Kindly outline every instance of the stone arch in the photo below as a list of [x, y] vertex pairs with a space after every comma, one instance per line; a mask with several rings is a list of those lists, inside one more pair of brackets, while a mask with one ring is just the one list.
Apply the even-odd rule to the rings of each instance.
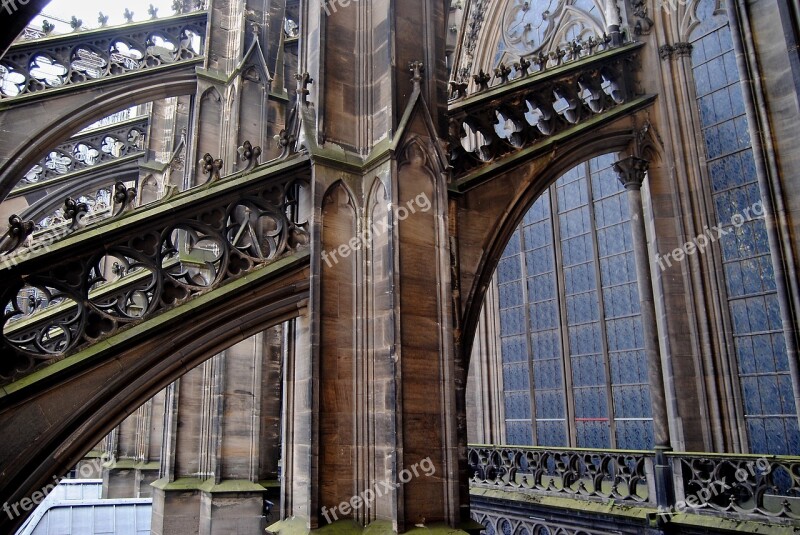
[[[53, 478], [65, 474], [87, 452], [123, 420], [154, 395], [188, 371], [229, 347], [259, 332], [300, 315], [301, 306], [308, 298], [308, 270], [306, 259], [231, 299], [197, 312], [191, 321], [185, 321], [175, 330], [168, 325], [149, 329], [138, 337], [131, 337], [128, 343], [111, 345], [96, 355], [59, 371], [50, 371], [50, 377], [36, 381], [28, 380], [12, 393], [4, 395], [0, 409], [0, 431], [8, 438], [0, 449], [3, 465], [7, 467], [0, 479], [0, 500], [15, 503], [51, 482]], [[13, 532], [12, 525], [24, 521], [23, 517], [10, 521], [5, 514], [0, 523], [3, 532]], [[19, 433], [19, 422], [25, 422], [25, 433]], [[52, 388], [52, 382], [58, 382], [59, 388]]]
[[139, 188], [139, 193], [137, 197], [140, 206], [152, 203], [157, 201], [160, 199], [162, 188], [159, 180], [153, 175], [153, 174], [149, 174], [142, 179]]
[[[469, 71], [464, 80], [472, 84], [470, 91], [475, 89], [471, 76], [482, 70], [491, 75], [499, 63], [504, 62], [508, 67], [522, 56], [530, 55], [540, 50], [546, 54], [553, 50], [563, 42], [569, 29], [576, 24], [582, 24], [586, 30], [601, 35], [605, 30], [605, 16], [603, 3], [595, 0], [589, 0], [598, 15], [594, 18], [590, 13], [577, 6], [575, 1], [560, 0], [550, 18], [551, 24], [547, 29], [541, 42], [526, 50], [510, 50], [506, 41], [506, 22], [507, 10], [514, 7], [511, 2], [491, 2], [480, 18], [482, 22], [476, 33], [468, 27], [472, 35], [462, 36], [460, 56], [457, 60], [459, 69], [468, 67]], [[455, 76], [463, 76], [458, 71]], [[481, 9], [471, 6], [470, 9]]]
[[[181, 95], [193, 94], [197, 88], [196, 73], [184, 70], [168, 73], [160, 73], [156, 84], [152, 76], [141, 76], [132, 78], [124, 83], [102, 92], [87, 91], [81, 98], [62, 103], [58, 98], [53, 101], [53, 112], [37, 112], [35, 116], [41, 115], [44, 122], [41, 126], [34, 126], [30, 133], [14, 139], [14, 147], [2, 156], [0, 167], [0, 199], [4, 199], [15, 185], [19, 177], [29, 170], [47, 151], [83, 128], [117, 111], [156, 100]], [[6, 111], [8, 124], [26, 124], [22, 117], [30, 116], [30, 106], [38, 105], [34, 103]]]
[[726, 14], [727, 11], [724, 0], [689, 0], [687, 1], [675, 0], [678, 5], [677, 11], [679, 16], [680, 24], [679, 33], [681, 41], [688, 42], [695, 29], [704, 22], [698, 15], [698, 10], [705, 2], [709, 1], [713, 3], [712, 18], [717, 16]]

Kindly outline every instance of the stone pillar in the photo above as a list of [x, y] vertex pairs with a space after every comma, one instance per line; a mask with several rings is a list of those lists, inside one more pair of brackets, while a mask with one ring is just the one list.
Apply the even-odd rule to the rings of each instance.
[[279, 443], [281, 386], [282, 328], [278, 326], [241, 342], [189, 372], [170, 388], [167, 403], [165, 450], [161, 478], [153, 484], [154, 494], [152, 531], [153, 535], [193, 533], [205, 534], [258, 533], [266, 526], [266, 511], [274, 508], [264, 500], [277, 501], [277, 477], [280, 452]]
[[[268, 528], [273, 532], [307, 531], [339, 521], [342, 529], [402, 532], [418, 524], [462, 527], [462, 519], [468, 519], [468, 495], [462, 491], [459, 458], [467, 439], [459, 436], [458, 420], [465, 421], [464, 403], [456, 400], [457, 355], [454, 349], [451, 276], [448, 233], [447, 166], [440, 139], [447, 80], [445, 60], [446, 4], [417, 0], [376, 0], [369, 2], [309, 2], [303, 20], [301, 64], [308, 74], [301, 77], [302, 142], [313, 160], [313, 193], [310, 318], [298, 321], [291, 387], [287, 386], [287, 458], [292, 455], [291, 472], [286, 478], [284, 520]], [[300, 341], [306, 328], [311, 345]]]
[[644, 218], [641, 188], [647, 173], [648, 165], [647, 160], [631, 156], [615, 162], [614, 168], [620, 181], [627, 191], [631, 221], [631, 230], [634, 248], [645, 350], [648, 367], [648, 380], [651, 400], [656, 458], [656, 488], [658, 504], [666, 506], [673, 503], [671, 467], [664, 453], [671, 450], [663, 369], [660, 352], [654, 299], [654, 295]]
[[166, 393], [162, 391], [138, 408], [136, 412], [123, 421], [109, 436], [107, 442], [110, 446], [105, 455], [108, 459], [103, 465], [103, 498], [113, 499], [118, 498], [146, 498], [152, 496], [151, 483], [158, 478], [161, 456], [161, 447], [163, 435], [163, 424], [164, 404]]
[[[179, 96], [151, 103], [150, 124], [147, 142], [147, 159], [140, 164], [140, 178], [136, 201], [139, 206], [153, 203], [175, 191], [180, 191], [185, 181], [187, 150], [187, 133], [191, 122], [192, 100], [191, 96]], [[190, 164], [189, 169], [194, 169]]]
[[198, 70], [198, 87], [194, 102], [193, 121], [188, 137], [194, 142], [189, 151], [189, 171], [185, 186], [190, 187], [204, 183], [209, 177], [203, 175], [199, 161], [206, 153], [222, 161], [221, 175], [230, 174], [244, 167], [238, 159], [237, 149], [246, 141], [263, 150], [262, 160], [266, 161], [280, 155], [281, 149], [273, 138], [285, 129], [289, 100], [282, 87], [272, 87], [276, 74], [280, 70], [279, 80], [283, 80], [284, 58], [284, 18], [286, 14], [286, 0], [231, 0], [226, 2], [212, 1], [209, 8], [209, 29], [205, 65]]
[[469, 366], [469, 376], [467, 390], [467, 418], [470, 443], [487, 444], [506, 444], [503, 386], [503, 367], [501, 350], [498, 290], [495, 276], [487, 290], [472, 349]]
[[621, 8], [620, 6], [621, 0], [605, 0], [605, 7], [604, 12], [606, 23], [606, 30], [608, 35], [612, 40], [612, 45], [619, 46], [622, 41], [622, 37], [620, 29], [621, 17]]

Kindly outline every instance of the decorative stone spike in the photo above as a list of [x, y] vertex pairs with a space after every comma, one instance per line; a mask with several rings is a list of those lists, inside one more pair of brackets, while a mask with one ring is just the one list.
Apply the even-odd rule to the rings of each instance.
[[419, 61], [413, 61], [409, 63], [409, 69], [412, 73], [412, 81], [415, 87], [419, 87], [423, 78], [424, 68], [424, 64]]
[[463, 82], [450, 81], [450, 85], [452, 90], [455, 94], [455, 98], [462, 98], [467, 96], [467, 91], [468, 83]]
[[530, 65], [531, 67], [531, 62], [522, 56], [519, 61], [513, 64], [515, 70], [521, 73], [520, 77], [528, 76]]
[[131, 23], [133, 20], [134, 12], [130, 11], [127, 7], [123, 15], [126, 20], [127, 23]]
[[544, 54], [544, 53], [540, 51], [537, 56], [534, 57], [534, 62], [537, 66], [539, 71], [543, 71], [546, 69], [546, 65], [548, 60], [548, 56]]
[[246, 140], [237, 150], [241, 161], [249, 163], [244, 170], [249, 170], [258, 165], [258, 160], [262, 152], [261, 147], [253, 147], [249, 140]]
[[549, 55], [551, 59], [555, 61], [556, 66], [561, 65], [564, 57], [568, 54], [566, 51], [558, 47], [555, 51], [551, 51]]
[[296, 140], [295, 136], [285, 129], [282, 129], [279, 134], [274, 137], [277, 142], [279, 147], [284, 148], [284, 149], [293, 145]]
[[158, 8], [157, 8], [152, 4], [150, 4], [148, 10], [148, 14], [150, 15], [151, 19], [156, 19], [157, 17]]
[[78, 31], [82, 27], [83, 23], [82, 19], [78, 19], [77, 17], [73, 15], [69, 23], [73, 30], [74, 31]]
[[501, 83], [506, 84], [509, 80], [509, 78], [512, 71], [510, 68], [503, 63], [499, 63], [501, 64], [495, 69], [495, 75], [501, 79]]
[[310, 93], [308, 86], [313, 83], [313, 80], [308, 72], [301, 74], [296, 74], [295, 77], [298, 82], [298, 95], [300, 96], [300, 100], [303, 104], [308, 105], [308, 96]]
[[209, 175], [209, 179], [206, 183], [211, 183], [220, 179], [220, 172], [223, 165], [223, 160], [219, 159], [215, 159], [207, 152], [200, 161], [203, 174]]
[[68, 197], [64, 203], [64, 213], [65, 219], [69, 220], [72, 228], [79, 226], [84, 215], [88, 214], [88, 205], [85, 203], [79, 203], [72, 198]]
[[567, 45], [567, 46], [572, 60], [578, 59], [583, 48], [582, 44], [578, 40], [574, 40]]
[[127, 188], [123, 182], [116, 182], [114, 189], [114, 201], [117, 208], [115, 209], [114, 216], [117, 216], [128, 209], [132, 207], [133, 202], [136, 197], [136, 191], [132, 188]]
[[46, 36], [52, 33], [55, 28], [55, 25], [51, 23], [47, 20], [44, 20], [42, 24], [42, 30]]
[[590, 36], [586, 42], [585, 47], [588, 51], [588, 55], [589, 55], [593, 54], [594, 50], [598, 45], [598, 42], [595, 40], [593, 36]]
[[481, 69], [477, 75], [473, 75], [473, 79], [478, 86], [479, 91], [489, 90], [489, 86], [488, 85], [491, 77]]
[[8, 253], [12, 252], [20, 246], [32, 233], [34, 229], [34, 225], [33, 221], [24, 221], [17, 215], [13, 215], [9, 217], [9, 228], [6, 235], [9, 240], [7, 243], [3, 243], [2, 248], [2, 253]]
[[108, 22], [109, 18], [109, 17], [102, 12], [99, 12], [98, 18], [97, 20], [101, 27], [106, 27]]

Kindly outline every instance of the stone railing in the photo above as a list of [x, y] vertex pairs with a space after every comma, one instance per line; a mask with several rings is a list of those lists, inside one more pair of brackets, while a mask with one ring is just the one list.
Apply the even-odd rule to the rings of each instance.
[[645, 451], [595, 450], [487, 445], [469, 445], [470, 486], [476, 489], [494, 489], [503, 491], [566, 497], [584, 500], [612, 502], [622, 505], [635, 505], [652, 509], [651, 517], [655, 524], [669, 523], [677, 515], [693, 514], [710, 515], [723, 519], [789, 525], [800, 528], [800, 457], [769, 456], [701, 453], [667, 453], [665, 462], [672, 467], [672, 485], [665, 486], [675, 490], [660, 503], [656, 499], [656, 454]]
[[82, 32], [77, 32], [31, 41], [23, 41], [13, 44], [0, 60], [0, 102], [24, 97], [93, 81], [195, 60], [203, 56], [207, 12], [198, 12], [190, 14]]
[[605, 116], [635, 100], [633, 74], [638, 51], [643, 45], [639, 43], [628, 43], [617, 47], [610, 47], [607, 43], [598, 53], [593, 46], [592, 53], [576, 52], [575, 60], [563, 62], [563, 56], [557, 56], [558, 65], [547, 67], [547, 61], [540, 64], [539, 70], [529, 73], [530, 63], [517, 67], [518, 77], [511, 79], [510, 71], [502, 65], [499, 69], [500, 83], [489, 88], [490, 77], [485, 75], [477, 81], [480, 90], [472, 95], [466, 96], [467, 84], [453, 84], [456, 97], [449, 102], [448, 110], [450, 155], [454, 181], [475, 170], [576, 128], [594, 118]]
[[21, 189], [27, 189], [32, 185], [48, 184], [57, 179], [68, 179], [71, 174], [128, 156], [144, 154], [145, 140], [149, 120], [146, 116], [100, 128], [82, 132], [54, 148], [27, 172], [12, 192], [12, 196]]
[[678, 453], [670, 454], [675, 477], [676, 503], [682, 504], [681, 509], [730, 517], [800, 520], [800, 457], [715, 454], [694, 454]]
[[597, 451], [555, 448], [475, 445], [469, 447], [468, 460], [471, 473], [470, 485], [491, 488], [563, 495], [579, 498], [611, 500], [627, 503], [655, 503], [652, 477], [654, 455], [650, 452], [632, 451]]
[[[5, 383], [23, 376], [39, 366], [94, 344], [135, 323], [139, 323], [308, 246], [307, 213], [310, 196], [308, 159], [299, 156], [261, 167], [254, 165], [260, 149], [240, 150], [242, 159], [251, 158], [247, 170], [220, 179], [218, 172], [222, 162], [209, 157], [212, 179], [208, 184], [139, 209], [117, 213], [114, 218], [91, 228], [80, 229], [81, 214], [86, 208], [74, 203], [68, 216], [79, 230], [58, 242], [38, 241], [37, 246], [0, 256], [0, 304], [4, 311], [0, 349], [0, 382]], [[14, 221], [5, 241], [24, 240], [33, 230], [33, 222]], [[133, 192], [122, 187], [116, 193], [130, 199]]]

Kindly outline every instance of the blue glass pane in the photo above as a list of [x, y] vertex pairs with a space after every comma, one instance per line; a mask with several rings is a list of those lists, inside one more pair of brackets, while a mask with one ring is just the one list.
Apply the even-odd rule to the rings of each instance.
[[[732, 117], [732, 111], [729, 92], [726, 88], [715, 92], [710, 96], [713, 102], [713, 106], [715, 111], [716, 121], [720, 121]], [[702, 99], [701, 101], [701, 111], [702, 109]]]
[[512, 422], [506, 421], [506, 442], [510, 445], [533, 445], [531, 425], [530, 422]]
[[507, 419], [530, 419], [530, 396], [528, 392], [505, 392], [505, 415]]
[[632, 421], [616, 421], [617, 439], [617, 447], [620, 449], [632, 449], [645, 450], [652, 449], [654, 441], [653, 438], [652, 420], [634, 420]]
[[566, 432], [566, 421], [545, 421], [543, 422], [537, 422], [537, 441], [539, 445], [556, 447], [561, 446], [567, 446], [568, 442]]
[[506, 392], [511, 391], [519, 391], [523, 390], [527, 391], [529, 388], [528, 366], [526, 362], [519, 363], [503, 364], [503, 370], [504, 388]]
[[508, 282], [521, 278], [521, 268], [520, 261], [518, 256], [514, 256], [501, 259], [498, 266], [498, 282], [502, 284]]
[[[567, 445], [566, 397], [571, 397], [575, 408], [575, 441], [579, 446], [603, 448], [612, 446], [608, 418], [634, 418], [618, 426], [617, 447], [646, 447], [652, 443], [651, 411], [642, 333], [627, 193], [623, 189], [612, 167], [617, 157], [611, 153], [575, 167], [560, 177], [546, 195], [536, 201], [526, 215], [522, 226], [509, 244], [498, 267], [501, 335], [503, 356], [508, 443], [523, 443], [532, 439], [530, 424], [536, 425], [538, 443], [544, 445]], [[570, 393], [564, 390], [564, 358], [569, 358], [572, 372]], [[559, 253], [563, 263], [559, 268], [564, 286], [560, 289], [555, 255]], [[567, 326], [568, 346], [562, 347], [562, 324]], [[554, 239], [552, 218], [557, 215], [559, 233]], [[550, 215], [550, 194], [559, 213]], [[530, 342], [531, 354], [527, 355], [526, 334]], [[530, 422], [532, 398], [535, 421]], [[606, 368], [611, 363], [612, 376], [608, 377]], [[520, 286], [524, 276], [527, 295]], [[613, 397], [613, 416], [608, 397]], [[713, 96], [709, 101], [713, 113]], [[518, 256], [524, 250], [524, 261]], [[529, 323], [524, 322], [526, 310]], [[603, 332], [609, 335], [603, 342]]]
[[498, 289], [500, 301], [504, 306], [504, 308], [509, 307], [514, 307], [522, 305], [523, 295], [521, 281], [515, 281], [507, 284], [500, 284]]
[[770, 453], [767, 440], [765, 427], [763, 418], [748, 418], [747, 423], [748, 435], [751, 453]]
[[577, 447], [601, 449], [610, 447], [610, 440], [609, 425], [607, 421], [582, 421], [580, 420], [576, 422], [577, 443]]
[[504, 363], [524, 361], [528, 359], [527, 348], [525, 341], [525, 337], [521, 335], [515, 336], [502, 336], [501, 341], [502, 359]]

